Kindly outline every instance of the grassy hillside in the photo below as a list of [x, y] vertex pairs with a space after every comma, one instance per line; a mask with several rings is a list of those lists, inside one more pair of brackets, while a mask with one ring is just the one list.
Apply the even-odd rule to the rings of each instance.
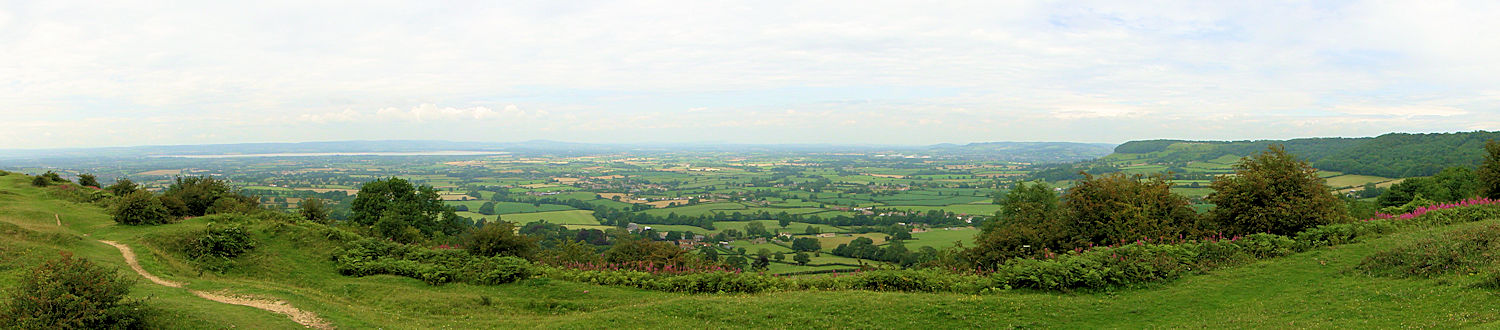
[[[1498, 219], [1387, 235], [1360, 243], [1334, 246], [1211, 272], [1145, 288], [1065, 293], [1013, 290], [987, 294], [913, 293], [854, 291], [803, 291], [751, 294], [683, 294], [584, 284], [541, 278], [491, 287], [453, 283], [434, 287], [414, 279], [390, 276], [348, 277], [338, 275], [328, 256], [339, 246], [322, 226], [251, 222], [246, 226], [260, 245], [223, 273], [205, 272], [155, 243], [177, 234], [208, 226], [208, 222], [233, 222], [232, 217], [205, 217], [154, 227], [116, 226], [98, 206], [51, 199], [46, 189], [30, 187], [22, 175], [0, 176], [0, 289], [9, 290], [29, 268], [66, 250], [134, 276], [125, 266], [117, 250], [96, 241], [105, 238], [135, 247], [145, 270], [193, 289], [283, 299], [296, 307], [316, 313], [341, 328], [504, 328], [527, 327], [571, 328], [750, 327], [803, 328], [1106, 327], [1449, 327], [1492, 324], [1500, 318], [1500, 301], [1493, 290], [1472, 287], [1484, 277], [1461, 272], [1429, 278], [1391, 278], [1366, 276], [1355, 268], [1365, 257], [1444, 233], [1500, 223]], [[134, 285], [132, 296], [146, 298], [157, 312], [148, 320], [156, 328], [291, 328], [299, 326], [282, 316], [255, 309], [216, 303], [142, 280]], [[54, 213], [64, 224], [57, 226]]]
[[1351, 174], [1396, 178], [1434, 175], [1446, 167], [1459, 166], [1472, 167], [1478, 163], [1484, 142], [1491, 139], [1500, 139], [1500, 132], [1475, 131], [1469, 132], [1423, 134], [1393, 133], [1367, 138], [1313, 138], [1282, 140], [1224, 141], [1149, 140], [1127, 142], [1115, 148], [1115, 153], [1100, 159], [1116, 166], [1136, 164], [1177, 164], [1181, 170], [1175, 172], [1203, 170], [1214, 174], [1213, 168], [1194, 169], [1200, 165], [1229, 164], [1238, 159], [1264, 150], [1269, 144], [1280, 144], [1286, 147], [1287, 151], [1300, 157], [1320, 169]]

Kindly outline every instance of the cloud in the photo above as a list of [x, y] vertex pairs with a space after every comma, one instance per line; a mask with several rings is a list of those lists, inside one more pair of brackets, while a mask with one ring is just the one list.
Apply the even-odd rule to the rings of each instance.
[[309, 114], [302, 114], [298, 116], [297, 121], [318, 123], [339, 122], [353, 122], [365, 118], [365, 115], [351, 109], [346, 109], [340, 112]]
[[1425, 106], [1421, 105], [1407, 106], [1394, 105], [1390, 106], [1368, 105], [1340, 105], [1331, 110], [1341, 113], [1355, 115], [1401, 117], [1434, 116], [1445, 117], [1466, 115], [1470, 112], [1458, 108], [1443, 106]]
[[[1440, 3], [1354, 0], [1339, 2], [1106, 2], [968, 1], [903, 3], [754, 1], [657, 3], [646, 1], [563, 3], [496, 2], [492, 3], [408, 2], [354, 6], [309, 2], [108, 3], [62, 1], [0, 2], [0, 112], [8, 117], [0, 147], [235, 142], [250, 139], [350, 139], [439, 136], [477, 140], [527, 140], [571, 129], [579, 141], [648, 141], [710, 138], [738, 142], [918, 143], [1042, 139], [1115, 142], [1158, 135], [1186, 138], [1252, 138], [1377, 134], [1389, 131], [1500, 129], [1492, 123], [1471, 118], [1500, 116], [1499, 40], [1478, 32], [1500, 30], [1500, 20], [1490, 19], [1500, 4], [1481, 0]], [[100, 136], [68, 122], [79, 118], [110, 118], [114, 127], [145, 133]], [[46, 130], [16, 122], [56, 123]], [[39, 138], [47, 133], [78, 136], [70, 139]]]

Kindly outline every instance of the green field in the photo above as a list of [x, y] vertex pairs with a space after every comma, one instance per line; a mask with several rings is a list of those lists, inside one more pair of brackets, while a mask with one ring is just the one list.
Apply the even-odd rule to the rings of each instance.
[[502, 220], [514, 223], [521, 224], [544, 220], [550, 223], [569, 225], [599, 225], [599, 222], [593, 216], [593, 211], [585, 210], [571, 210], [567, 211], [560, 211], [529, 213], [506, 214], [499, 216]]
[[1190, 188], [1172, 187], [1171, 190], [1174, 193], [1182, 195], [1191, 198], [1200, 198], [1205, 197], [1213, 192], [1213, 188]]
[[1361, 186], [1367, 183], [1377, 183], [1389, 181], [1394, 179], [1374, 176], [1360, 175], [1341, 175], [1327, 178], [1327, 185], [1336, 189]]
[[974, 238], [980, 231], [976, 229], [956, 230], [946, 230], [942, 228], [933, 228], [926, 232], [914, 233], [912, 235], [913, 239], [904, 242], [909, 249], [914, 249], [922, 247], [929, 246], [940, 250], [953, 247], [955, 242], [963, 242], [965, 246], [973, 246]]
[[[640, 224], [649, 227], [658, 232], [673, 231], [688, 231], [700, 234], [706, 234], [710, 235], [718, 233], [728, 229], [734, 229], [743, 233], [751, 221], [716, 221], [714, 224], [715, 229], [709, 230], [700, 227], [684, 225]], [[797, 222], [790, 222], [787, 228], [780, 227], [779, 222], [775, 220], [753, 220], [753, 222], [759, 222], [764, 226], [767, 231], [775, 232], [778, 231], [796, 234], [801, 234], [805, 232], [807, 226], [812, 226], [824, 232], [845, 232], [844, 229], [832, 226], [819, 224], [812, 224]]]
[[[567, 205], [547, 204], [541, 204], [540, 206], [530, 203], [506, 202], [494, 202], [495, 214], [528, 213], [572, 210], [576, 209]], [[464, 205], [471, 212], [477, 212], [486, 201], [448, 201], [444, 204], [453, 205]]]
[[797, 222], [790, 222], [786, 228], [782, 228], [777, 220], [755, 220], [753, 221], [718, 221], [713, 223], [716, 228], [715, 232], [722, 231], [728, 229], [735, 229], [744, 232], [746, 227], [752, 222], [759, 222], [769, 231], [773, 232], [778, 231], [800, 234], [804, 233], [807, 227], [811, 226], [820, 230], [820, 232], [844, 232], [844, 229], [832, 226], [820, 224], [812, 224]]
[[933, 206], [884, 206], [880, 209], [889, 209], [909, 211], [926, 212], [932, 210], [937, 210], [961, 214], [991, 216], [1000, 210], [1000, 206], [992, 204], [953, 204], [955, 205]]
[[679, 216], [705, 216], [710, 215], [717, 211], [729, 213], [739, 209], [741, 213], [748, 207], [739, 203], [706, 203], [694, 205], [654, 209], [644, 211], [643, 213], [664, 217], [670, 214], [675, 214]]

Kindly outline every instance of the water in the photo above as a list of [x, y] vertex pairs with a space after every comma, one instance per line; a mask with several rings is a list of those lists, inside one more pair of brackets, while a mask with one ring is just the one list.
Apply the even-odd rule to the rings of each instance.
[[244, 154], [198, 155], [158, 155], [150, 157], [167, 158], [240, 158], [263, 157], [307, 157], [330, 156], [475, 156], [498, 155], [510, 154], [509, 152], [497, 151], [425, 151], [421, 152], [320, 152], [298, 153], [266, 153]]

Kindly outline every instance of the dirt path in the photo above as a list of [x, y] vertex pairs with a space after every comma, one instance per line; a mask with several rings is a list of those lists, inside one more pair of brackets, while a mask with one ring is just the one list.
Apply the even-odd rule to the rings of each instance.
[[[202, 298], [222, 303], [247, 306], [289, 316], [293, 321], [308, 327], [322, 329], [334, 329], [331, 325], [313, 313], [294, 308], [287, 301], [232, 295], [225, 291], [215, 293], [193, 290], [189, 290], [190, 293]], [[117, 242], [100, 240], [100, 242], [113, 246], [119, 250], [129, 266], [137, 273], [154, 283], [169, 287], [181, 288], [184, 284], [166, 280], [155, 276], [145, 271], [139, 264], [135, 255], [129, 246]]]

